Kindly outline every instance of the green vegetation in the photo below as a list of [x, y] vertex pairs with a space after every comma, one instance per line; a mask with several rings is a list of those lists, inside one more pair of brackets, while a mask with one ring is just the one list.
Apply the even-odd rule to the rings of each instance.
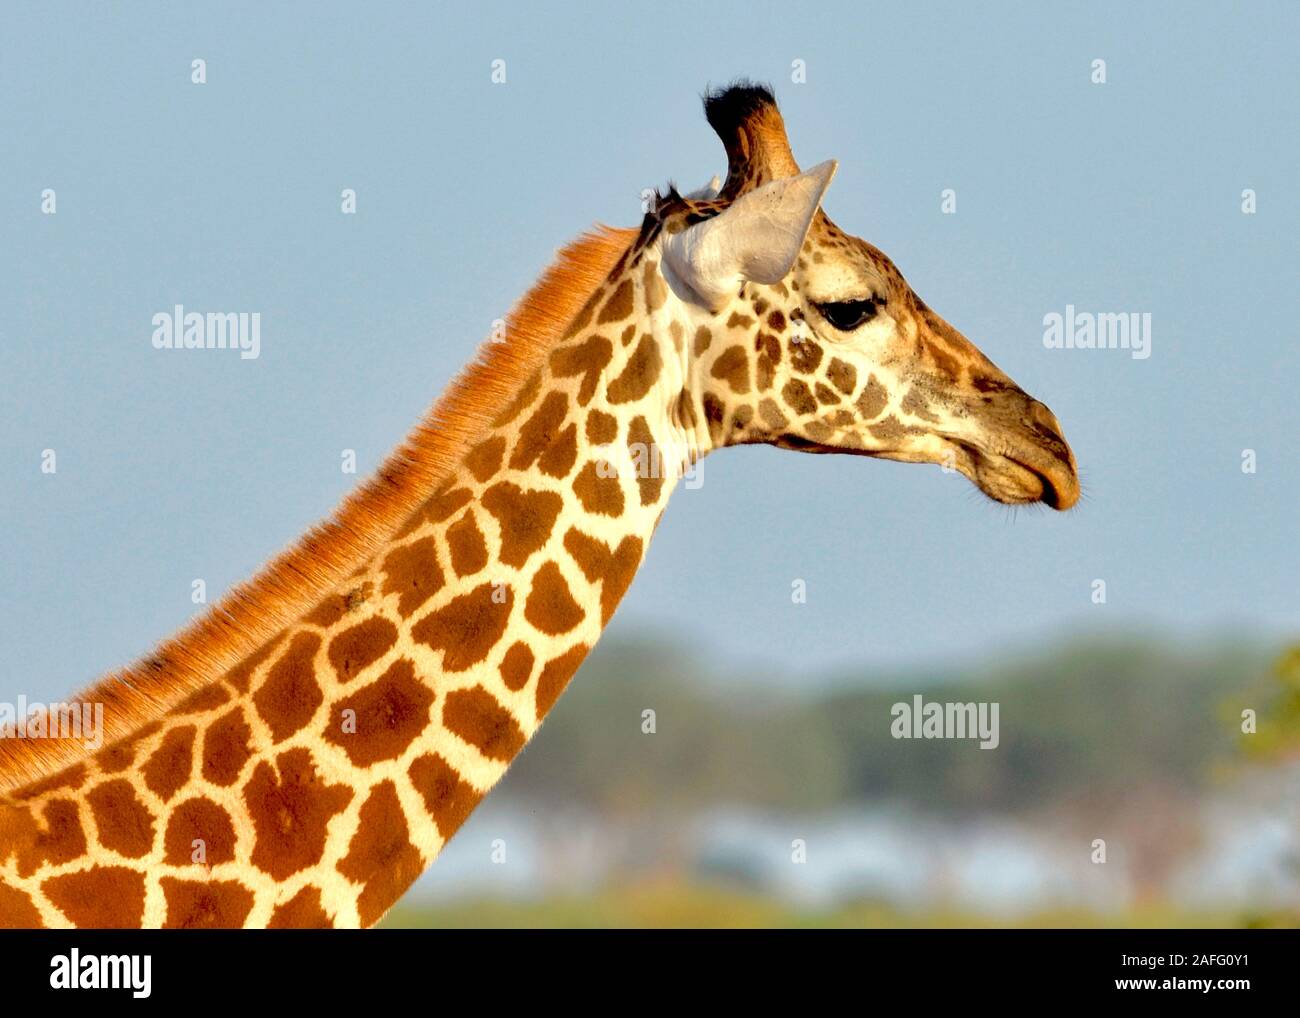
[[436, 906], [400, 905], [382, 923], [383, 928], [816, 928], [981, 928], [1008, 927], [1059, 928], [1163, 928], [1294, 927], [1300, 924], [1300, 915], [1282, 913], [1246, 915], [1225, 911], [1190, 912], [1157, 903], [1112, 915], [1062, 909], [999, 917], [958, 910], [908, 911], [873, 902], [844, 903], [832, 910], [800, 910], [769, 897], [705, 885], [661, 882], [607, 889], [599, 895], [554, 897], [535, 902], [488, 899]]
[[1289, 649], [1279, 657], [1274, 668], [1274, 682], [1260, 685], [1259, 698], [1264, 705], [1259, 712], [1258, 732], [1242, 735], [1243, 749], [1257, 759], [1283, 759], [1300, 754], [1300, 644]]
[[[707, 675], [658, 646], [627, 643], [598, 648], [501, 788], [512, 797], [576, 804], [616, 816], [649, 809], [677, 809], [727, 802], [807, 813], [854, 803], [894, 802], [944, 813], [1029, 812], [1048, 807], [1086, 814], [1141, 791], [1173, 799], [1202, 791], [1230, 767], [1247, 764], [1240, 737], [1240, 709], [1264, 706], [1272, 683], [1269, 654], [1230, 647], [1181, 654], [1136, 642], [1077, 645], [1039, 659], [963, 674], [920, 673], [816, 684], [804, 695], [779, 694], [737, 676]], [[967, 740], [896, 740], [890, 736], [891, 705], [919, 693], [929, 700], [999, 702], [1001, 746], [983, 752]], [[642, 711], [654, 709], [656, 734], [642, 735]]]
[[[430, 905], [413, 896], [385, 920], [386, 927], [1158, 927], [1297, 926], [1300, 915], [1291, 907], [1195, 911], [1169, 902], [1169, 876], [1203, 844], [1200, 807], [1227, 788], [1251, 787], [1300, 753], [1300, 650], [1275, 659], [1267, 650], [1227, 645], [1176, 649], [1114, 638], [1070, 645], [1036, 657], [959, 672], [820, 676], [803, 683], [763, 681], [763, 676], [707, 672], [655, 641], [607, 643], [596, 651], [496, 794], [539, 814], [572, 806], [599, 816], [609, 827], [657, 838], [652, 869], [616, 869], [608, 884], [593, 893], [554, 893], [518, 901], [483, 896]], [[950, 822], [1017, 818], [1028, 826], [1068, 832], [1086, 846], [1100, 832], [1123, 853], [1135, 904], [1114, 914], [1070, 909], [991, 915], [940, 907], [913, 910], [877, 901], [846, 901], [821, 909], [798, 908], [755, 885], [700, 870], [697, 860], [663, 848], [665, 832], [686, 831], [694, 818], [736, 805], [787, 816], [813, 816], [887, 805]], [[891, 706], [918, 693], [928, 701], [998, 702], [1000, 746], [984, 752], [971, 740], [896, 740], [890, 734]], [[1258, 712], [1258, 734], [1242, 735], [1242, 711]], [[643, 733], [644, 711], [654, 710], [654, 735]]]

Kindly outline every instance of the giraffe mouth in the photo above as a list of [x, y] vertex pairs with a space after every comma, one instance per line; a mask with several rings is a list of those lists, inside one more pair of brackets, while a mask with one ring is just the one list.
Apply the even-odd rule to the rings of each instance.
[[977, 454], [972, 480], [984, 494], [997, 501], [1008, 504], [1031, 504], [1041, 502], [1057, 508], [1060, 503], [1060, 497], [1046, 473], [1012, 457], [999, 455]]
[[1068, 510], [1078, 501], [1080, 490], [1072, 455], [1061, 440], [1065, 456], [1054, 447], [980, 446], [968, 441], [949, 439], [956, 453], [955, 467], [990, 498], [1001, 503], [1015, 505], [1041, 503], [1060, 511]]
[[1014, 397], [965, 418], [963, 427], [937, 434], [947, 451], [943, 461], [963, 474], [990, 499], [1011, 505], [1042, 503], [1061, 512], [1073, 508], [1081, 495], [1074, 454], [1063, 436], [1059, 421], [1047, 406], [1017, 388], [1009, 391]]
[[1004, 504], [1017, 505], [1042, 503], [1056, 510], [1067, 511], [1079, 500], [1080, 490], [1072, 452], [1060, 437], [1046, 447], [979, 444], [967, 439], [947, 435], [938, 436], [946, 453], [937, 454], [933, 446], [925, 449], [859, 449], [827, 444], [793, 435], [783, 435], [769, 443], [790, 450], [823, 454], [842, 453], [907, 462], [936, 462], [962, 474], [990, 499]]

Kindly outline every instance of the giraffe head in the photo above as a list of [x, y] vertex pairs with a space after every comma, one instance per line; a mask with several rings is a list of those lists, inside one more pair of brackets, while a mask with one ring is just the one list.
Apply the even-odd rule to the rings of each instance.
[[1022, 390], [969, 341], [923, 302], [885, 253], [836, 227], [819, 206], [837, 166], [832, 160], [802, 173], [790, 151], [781, 116], [768, 89], [742, 84], [706, 97], [705, 115], [726, 146], [729, 165], [726, 183], [686, 197], [670, 192], [647, 219], [655, 228], [663, 279], [674, 296], [691, 387], [700, 403], [708, 446], [763, 443], [810, 452], [844, 452], [911, 462], [939, 463], [962, 473], [990, 497], [1003, 503], [1043, 503], [1064, 511], [1080, 497], [1075, 461], [1052, 411]]

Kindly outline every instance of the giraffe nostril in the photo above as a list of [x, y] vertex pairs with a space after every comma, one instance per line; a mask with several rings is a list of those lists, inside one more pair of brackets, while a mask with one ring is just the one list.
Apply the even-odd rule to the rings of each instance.
[[1060, 423], [1050, 409], [1044, 404], [1038, 400], [1030, 399], [1027, 411], [1027, 419], [1031, 425], [1049, 432], [1055, 437], [1062, 438], [1062, 432]]

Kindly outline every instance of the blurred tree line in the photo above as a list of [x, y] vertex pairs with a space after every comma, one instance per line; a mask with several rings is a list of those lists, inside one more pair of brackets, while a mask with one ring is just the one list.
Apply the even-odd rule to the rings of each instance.
[[1288, 759], [1300, 756], [1300, 644], [1290, 648], [1279, 657], [1274, 668], [1274, 682], [1261, 684], [1259, 695], [1263, 705], [1257, 716], [1257, 730], [1253, 733], [1243, 733], [1243, 743], [1247, 752], [1259, 759]]
[[[1037, 657], [964, 672], [818, 676], [819, 681], [775, 683], [750, 676], [707, 673], [666, 642], [645, 639], [601, 644], [588, 661], [504, 785], [512, 796], [591, 807], [611, 816], [631, 816], [648, 809], [690, 810], [707, 803], [728, 802], [799, 812], [863, 802], [896, 802], [949, 814], [1016, 813], [1051, 809], [1085, 819], [1094, 807], [1131, 799], [1143, 809], [1196, 795], [1230, 768], [1267, 749], [1300, 745], [1300, 649], [1287, 658], [1288, 692], [1278, 695], [1268, 653], [1242, 645], [1182, 650], [1131, 639], [1082, 642]], [[890, 735], [891, 707], [918, 694], [928, 701], [999, 702], [1000, 746], [986, 751], [973, 740], [897, 740]], [[1258, 710], [1261, 736], [1241, 736], [1241, 710]], [[1242, 752], [1245, 738], [1258, 739], [1251, 754]]]

